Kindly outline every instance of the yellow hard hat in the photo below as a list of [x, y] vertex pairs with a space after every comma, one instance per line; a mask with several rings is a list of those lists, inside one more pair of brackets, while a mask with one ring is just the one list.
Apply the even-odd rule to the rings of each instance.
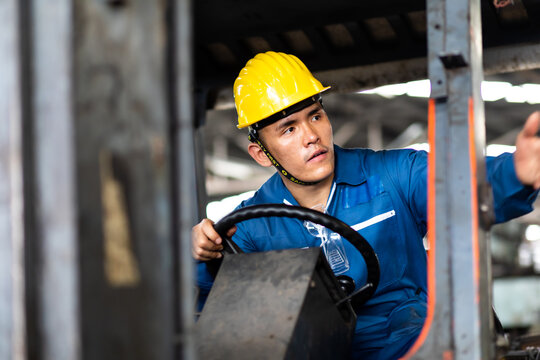
[[234, 84], [234, 93], [236, 109], [238, 114], [238, 128], [244, 128], [269, 117], [330, 88], [322, 85], [296, 56], [278, 52], [269, 52], [257, 54], [254, 58], [248, 61], [246, 65], [240, 72]]

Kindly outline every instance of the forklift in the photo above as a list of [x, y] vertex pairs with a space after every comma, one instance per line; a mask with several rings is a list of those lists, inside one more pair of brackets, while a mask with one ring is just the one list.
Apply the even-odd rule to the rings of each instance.
[[[77, 360], [237, 358], [261, 358], [263, 353], [282, 358], [317, 357], [344, 358], [355, 320], [353, 306], [360, 306], [376, 291], [380, 272], [376, 254], [365, 239], [337, 220], [305, 209], [266, 206], [231, 214], [217, 226], [224, 232], [234, 223], [253, 216], [291, 216], [321, 224], [343, 235], [364, 256], [369, 276], [355, 293], [346, 278], [335, 277], [319, 248], [242, 255], [231, 241], [222, 263], [215, 266], [216, 282], [203, 312], [195, 323], [194, 265], [191, 253], [191, 229], [205, 213], [204, 126], [207, 110], [232, 106], [231, 84], [239, 69], [256, 53], [271, 50], [298, 54], [321, 81], [340, 93], [350, 93], [382, 85], [429, 78], [432, 87], [428, 108], [429, 138], [428, 312], [423, 331], [404, 359], [538, 359], [539, 337], [507, 338], [492, 312], [489, 234], [493, 221], [489, 186], [485, 179], [485, 122], [480, 87], [484, 74], [540, 68], [540, 3], [536, 0], [330, 0], [260, 0], [136, 0], [76, 1], [0, 0], [0, 249], [0, 359]], [[297, 264], [294, 278], [280, 273], [278, 263]], [[257, 343], [245, 337], [257, 331], [262, 334]], [[277, 334], [286, 334], [288, 341], [277, 344]], [[231, 326], [242, 321], [256, 328]], [[248, 287], [253, 290], [257, 297], [246, 296]], [[206, 346], [215, 341], [216, 352]]]

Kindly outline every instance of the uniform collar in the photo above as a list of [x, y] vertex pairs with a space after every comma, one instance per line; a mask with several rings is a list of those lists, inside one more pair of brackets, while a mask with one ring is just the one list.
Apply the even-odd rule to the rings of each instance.
[[363, 154], [363, 152], [358, 153], [358, 149], [344, 149], [334, 144], [335, 162], [335, 182], [338, 184], [359, 185], [366, 181], [366, 176], [363, 170], [362, 162], [363, 156], [358, 154]]
[[[339, 184], [358, 185], [366, 181], [366, 177], [362, 167], [363, 152], [359, 152], [358, 149], [344, 149], [334, 144], [335, 167], [334, 176], [334, 183]], [[262, 201], [270, 203], [284, 203], [290, 205], [298, 205], [297, 201], [293, 197], [284, 184], [279, 174], [275, 173], [259, 191]]]

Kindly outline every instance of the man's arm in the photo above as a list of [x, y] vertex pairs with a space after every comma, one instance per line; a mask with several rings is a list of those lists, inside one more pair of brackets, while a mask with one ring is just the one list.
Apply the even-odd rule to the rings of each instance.
[[[516, 140], [516, 152], [512, 154], [504, 154], [496, 158], [490, 157], [486, 158], [487, 176], [489, 182], [492, 186], [494, 199], [494, 206], [497, 223], [504, 222], [532, 211], [532, 205], [537, 196], [540, 185], [540, 138], [536, 135], [540, 126], [540, 111], [530, 115]], [[394, 171], [398, 175], [397, 180], [401, 185], [414, 216], [421, 227], [425, 229], [426, 225], [427, 177], [427, 157], [424, 152], [399, 152], [407, 156], [394, 157], [396, 161]]]
[[[219, 251], [223, 250], [223, 242], [221, 238], [214, 228], [214, 222], [209, 219], [203, 219], [201, 222], [192, 228], [192, 256], [198, 262], [197, 267], [197, 285], [199, 289], [199, 294], [197, 302], [197, 307], [199, 311], [202, 309], [214, 280], [207, 270], [205, 262], [214, 259], [223, 257]], [[230, 237], [236, 232], [236, 226], [229, 230], [227, 235]]]
[[537, 196], [540, 185], [540, 139], [536, 136], [540, 121], [540, 113], [536, 112], [530, 115], [516, 140], [516, 151], [512, 154], [506, 153], [494, 158], [486, 158], [488, 180], [491, 185], [493, 192], [496, 223], [507, 221], [532, 211], [532, 206]]
[[516, 141], [516, 150], [514, 154], [514, 162], [516, 174], [522, 184], [531, 186], [535, 189], [540, 189], [540, 139], [537, 135], [540, 125], [540, 112], [537, 111], [529, 116], [522, 130], [518, 135]]
[[509, 153], [505, 153], [495, 157], [486, 157], [486, 163], [487, 179], [490, 184], [492, 189], [495, 218], [495, 223], [501, 223], [523, 215], [533, 210], [532, 205], [537, 195], [537, 193], [532, 186], [524, 185], [517, 176], [515, 166], [515, 154]]

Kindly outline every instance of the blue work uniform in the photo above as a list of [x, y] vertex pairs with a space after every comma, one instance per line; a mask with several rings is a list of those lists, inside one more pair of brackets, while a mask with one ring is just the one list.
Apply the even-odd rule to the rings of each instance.
[[[381, 271], [380, 282], [374, 295], [359, 309], [352, 350], [353, 358], [370, 359], [395, 359], [404, 354], [420, 333], [427, 312], [427, 260], [423, 240], [427, 230], [427, 153], [422, 151], [403, 150], [374, 151], [366, 149], [345, 149], [335, 146], [335, 166], [334, 181], [327, 204], [326, 212], [348, 224], [362, 235], [372, 246], [379, 258]], [[233, 240], [246, 252], [252, 252], [321, 246], [320, 237], [311, 235], [302, 220], [274, 217], [248, 220], [238, 224]], [[487, 176], [493, 188], [496, 222], [502, 222], [530, 212], [537, 193], [532, 187], [522, 185], [516, 177], [512, 154], [504, 154], [496, 158], [487, 158]], [[251, 198], [241, 203], [240, 207], [259, 204], [278, 203], [298, 205], [278, 174], [274, 174]], [[366, 280], [366, 268], [362, 256], [348, 241], [343, 241], [350, 268], [345, 274], [353, 278], [358, 289]], [[198, 271], [198, 283], [202, 296], [206, 295], [211, 287], [212, 281], [204, 265], [200, 263]]]

